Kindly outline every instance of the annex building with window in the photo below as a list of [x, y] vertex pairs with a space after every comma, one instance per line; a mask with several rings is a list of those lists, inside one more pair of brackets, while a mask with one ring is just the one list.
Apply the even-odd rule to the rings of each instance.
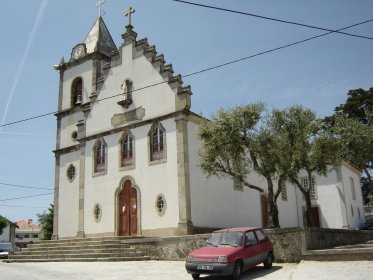
[[[56, 164], [55, 172], [54, 217], [53, 238], [120, 236], [160, 236], [183, 235], [210, 229], [235, 226], [265, 226], [266, 214], [265, 200], [260, 193], [225, 178], [208, 177], [198, 168], [199, 159], [198, 152], [200, 144], [198, 129], [203, 118], [191, 110], [191, 87], [184, 84], [181, 76], [174, 73], [172, 65], [167, 63], [163, 54], [157, 53], [156, 47], [148, 43], [147, 39], [138, 39], [131, 23], [125, 27], [121, 45], [117, 47], [101, 15], [94, 23], [85, 39], [73, 47], [68, 61], [62, 60], [55, 68], [60, 74], [58, 100], [56, 148], [54, 152]], [[356, 227], [364, 220], [358, 171], [343, 165], [340, 172], [335, 172], [322, 179], [317, 175], [313, 183], [316, 195], [314, 205], [319, 208], [320, 227]], [[299, 191], [289, 184], [279, 199], [280, 222], [283, 227], [303, 226], [302, 208], [305, 204]], [[253, 182], [264, 187], [267, 182], [259, 176], [254, 176]], [[354, 181], [355, 200], [346, 197], [351, 194], [350, 177]], [[325, 203], [336, 198], [335, 203]], [[340, 222], [330, 223], [338, 218]], [[351, 204], [354, 210], [351, 215]]]

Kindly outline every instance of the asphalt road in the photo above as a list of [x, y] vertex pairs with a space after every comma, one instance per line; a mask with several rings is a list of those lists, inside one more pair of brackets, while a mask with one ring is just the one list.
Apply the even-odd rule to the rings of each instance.
[[[10, 263], [0, 262], [0, 280], [7, 280], [104, 280], [142, 280], [146, 279], [157, 280], [182, 280], [186, 279], [191, 280], [191, 276], [186, 273], [183, 262], [155, 261], [147, 261], [143, 262], [105, 262], [55, 263]], [[332, 280], [351, 279], [362, 280], [373, 279], [373, 261], [343, 262], [321, 262], [303, 261], [298, 264], [279, 264], [275, 263], [271, 269], [267, 270], [260, 266], [247, 272], [242, 275], [241, 280], [255, 279], [278, 280], [284, 279], [289, 280]], [[201, 277], [201, 279], [211, 280], [220, 279], [228, 279], [230, 278], [208, 277]]]

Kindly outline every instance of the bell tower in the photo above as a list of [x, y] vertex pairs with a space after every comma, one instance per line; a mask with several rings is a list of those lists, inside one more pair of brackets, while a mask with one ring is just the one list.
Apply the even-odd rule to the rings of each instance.
[[79, 189], [76, 207], [79, 209], [77, 215], [79, 217], [77, 223], [78, 231], [76, 237], [84, 237], [84, 186], [85, 180], [84, 176], [85, 164], [85, 142], [80, 140], [86, 136], [86, 121], [97, 98], [104, 82], [111, 67], [111, 57], [119, 52], [101, 15], [101, 6], [104, 1], [99, 1], [100, 13], [84, 40], [76, 45], [72, 48], [70, 57], [67, 63], [63, 57], [59, 64], [54, 66], [55, 70], [58, 70], [60, 75], [57, 119], [57, 136], [55, 156], [56, 160], [55, 193], [54, 201], [55, 205], [54, 228], [54, 238], [58, 240], [58, 219], [60, 210], [58, 206], [59, 200], [59, 191], [63, 184], [63, 175], [61, 171], [65, 169], [66, 159], [67, 154], [76, 170], [76, 178], [73, 183]]

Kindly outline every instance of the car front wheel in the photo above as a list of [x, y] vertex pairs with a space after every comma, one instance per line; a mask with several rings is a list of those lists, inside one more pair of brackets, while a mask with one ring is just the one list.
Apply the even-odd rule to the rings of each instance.
[[241, 266], [239, 262], [236, 262], [234, 266], [233, 272], [232, 275], [232, 279], [234, 280], [238, 280], [240, 279], [241, 271]]
[[273, 259], [273, 254], [271, 253], [270, 252], [267, 256], [267, 257], [263, 263], [265, 268], [270, 268], [272, 267]]

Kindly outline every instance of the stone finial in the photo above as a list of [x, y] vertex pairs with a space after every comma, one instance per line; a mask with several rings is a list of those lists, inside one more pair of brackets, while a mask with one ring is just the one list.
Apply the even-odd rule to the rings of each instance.
[[123, 41], [124, 39], [123, 45], [126, 45], [130, 43], [136, 42], [137, 33], [133, 31], [133, 26], [129, 25], [127, 25], [126, 28], [126, 32], [123, 34], [122, 35]]

